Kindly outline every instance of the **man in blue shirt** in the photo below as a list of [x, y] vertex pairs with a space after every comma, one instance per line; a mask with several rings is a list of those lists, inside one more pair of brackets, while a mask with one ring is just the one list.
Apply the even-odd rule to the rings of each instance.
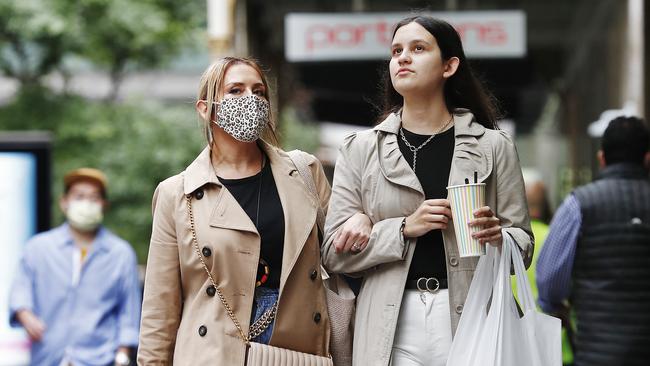
[[536, 268], [540, 305], [545, 312], [565, 315], [569, 308], [576, 314], [576, 324], [574, 362], [576, 366], [621, 365], [647, 365], [650, 358], [650, 318], [648, 311], [650, 307], [650, 185], [647, 168], [650, 162], [650, 135], [644, 121], [634, 117], [620, 117], [611, 121], [604, 134], [598, 157], [602, 169], [596, 181], [576, 189], [559, 207], [552, 222]]
[[106, 197], [107, 179], [101, 171], [89, 168], [81, 168], [68, 173], [64, 178], [64, 194], [60, 201], [60, 206], [66, 217], [66, 224], [34, 236], [26, 245], [10, 295], [10, 321], [13, 326], [23, 326], [32, 340], [31, 365], [45, 366], [128, 365], [131, 348], [137, 347], [141, 306], [141, 290], [139, 282], [136, 256], [130, 245], [102, 226], [103, 213], [107, 205]]

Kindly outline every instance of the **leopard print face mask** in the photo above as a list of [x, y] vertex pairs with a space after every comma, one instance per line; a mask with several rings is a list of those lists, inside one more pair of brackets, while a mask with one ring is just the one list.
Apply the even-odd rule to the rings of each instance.
[[244, 142], [252, 142], [257, 140], [269, 124], [269, 103], [264, 99], [255, 95], [225, 99], [217, 104], [217, 118], [214, 122], [227, 133], [237, 140]]

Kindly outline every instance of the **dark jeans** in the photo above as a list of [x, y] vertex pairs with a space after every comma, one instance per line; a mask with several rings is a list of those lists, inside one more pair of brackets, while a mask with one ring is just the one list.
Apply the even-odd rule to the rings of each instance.
[[[265, 311], [272, 307], [274, 303], [278, 300], [279, 293], [279, 289], [272, 289], [264, 287], [258, 287], [255, 291], [252, 313], [251, 324], [261, 317]], [[251, 340], [254, 342], [265, 344], [269, 343], [271, 337], [275, 319], [262, 334]]]

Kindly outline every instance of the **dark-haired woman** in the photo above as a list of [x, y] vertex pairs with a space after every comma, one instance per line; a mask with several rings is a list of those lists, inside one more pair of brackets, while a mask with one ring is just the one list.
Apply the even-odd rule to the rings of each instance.
[[[323, 259], [330, 271], [362, 275], [363, 282], [358, 299], [354, 343], [354, 365], [445, 365], [451, 341], [461, 315], [478, 257], [461, 258], [458, 252], [446, 189], [450, 185], [462, 184], [476, 172], [478, 181], [486, 184], [486, 206], [476, 211], [470, 224], [481, 228], [475, 235], [483, 245], [501, 246], [505, 234], [515, 240], [528, 264], [532, 255], [533, 245], [521, 171], [515, 146], [509, 136], [496, 128], [496, 111], [491, 98], [474, 76], [467, 62], [458, 33], [446, 22], [425, 16], [417, 16], [399, 21], [393, 33], [383, 119], [375, 128], [348, 136], [342, 146], [335, 172], [327, 221]], [[373, 224], [370, 240], [361, 247], [355, 243], [355, 229], [345, 221], [356, 214], [365, 214]]]

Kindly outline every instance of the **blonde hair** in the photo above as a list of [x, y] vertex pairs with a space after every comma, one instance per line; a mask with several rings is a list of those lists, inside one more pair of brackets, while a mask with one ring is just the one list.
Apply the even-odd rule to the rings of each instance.
[[[211, 124], [214, 117], [215, 103], [221, 100], [223, 96], [223, 91], [225, 74], [231, 66], [239, 64], [248, 65], [257, 71], [265, 87], [264, 98], [270, 103], [270, 88], [266, 77], [258, 62], [250, 58], [232, 57], [223, 57], [211, 64], [204, 72], [200, 80], [197, 101], [204, 101], [208, 107], [209, 111], [207, 118], [202, 120], [204, 136], [210, 145], [213, 141], [211, 129]], [[277, 136], [275, 132], [276, 127], [274, 118], [271, 112], [269, 126], [262, 135], [261, 139], [277, 147], [278, 143]]]

